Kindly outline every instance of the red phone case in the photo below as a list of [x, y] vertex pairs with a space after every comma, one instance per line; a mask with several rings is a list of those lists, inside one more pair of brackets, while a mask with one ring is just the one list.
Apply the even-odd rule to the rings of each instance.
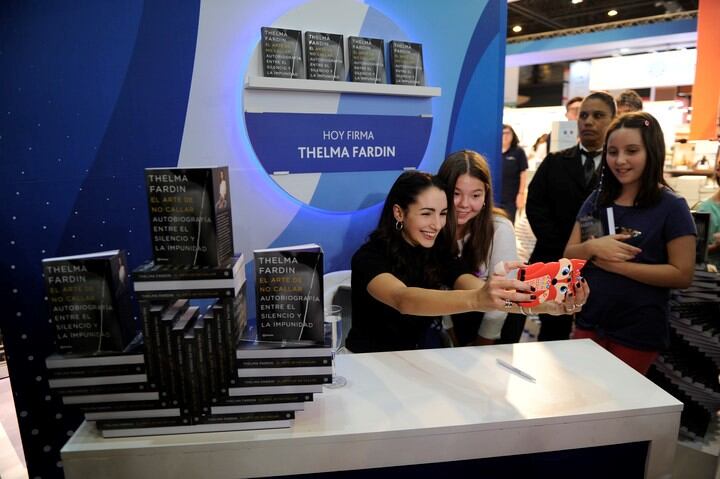
[[517, 278], [535, 287], [535, 300], [524, 302], [517, 303], [524, 307], [532, 307], [550, 301], [563, 302], [569, 292], [575, 294], [575, 284], [579, 281], [581, 269], [586, 264], [585, 260], [562, 258], [555, 262], [543, 263], [539, 261], [517, 271]]

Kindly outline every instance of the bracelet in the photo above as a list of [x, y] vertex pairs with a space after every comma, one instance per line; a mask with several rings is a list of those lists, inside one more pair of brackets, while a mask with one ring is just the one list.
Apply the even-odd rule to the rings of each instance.
[[519, 305], [520, 310], [522, 314], [528, 316], [528, 315], [532, 315], [533, 313], [530, 306], [529, 308], [528, 306], [527, 312], [522, 305]]

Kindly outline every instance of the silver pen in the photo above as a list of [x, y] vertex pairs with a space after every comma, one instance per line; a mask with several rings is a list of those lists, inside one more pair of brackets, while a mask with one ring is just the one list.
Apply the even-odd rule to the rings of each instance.
[[495, 359], [499, 365], [503, 367], [525, 379], [534, 383], [536, 382], [536, 378], [516, 367], [504, 360], [499, 358]]

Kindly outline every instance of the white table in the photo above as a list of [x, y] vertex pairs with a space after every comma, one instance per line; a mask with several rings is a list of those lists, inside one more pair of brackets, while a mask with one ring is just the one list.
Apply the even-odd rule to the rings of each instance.
[[[539, 343], [337, 356], [337, 371], [349, 380], [346, 388], [325, 391], [296, 416], [295, 426], [288, 429], [110, 439], [102, 439], [92, 425], [85, 422], [61, 450], [66, 479], [95, 477], [112, 478], [212, 477], [225, 478], [295, 474], [428, 463], [544, 452], [650, 440], [646, 465], [646, 478], [663, 478], [671, 475], [682, 404], [588, 339]], [[538, 379], [535, 384], [497, 365], [496, 358], [505, 359]]]

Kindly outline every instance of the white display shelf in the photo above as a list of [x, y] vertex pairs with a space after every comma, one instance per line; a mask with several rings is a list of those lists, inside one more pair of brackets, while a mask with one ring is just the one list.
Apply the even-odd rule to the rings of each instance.
[[256, 76], [247, 76], [245, 83], [245, 89], [299, 91], [311, 92], [344, 93], [420, 97], [439, 97], [441, 93], [441, 87], [411, 86], [388, 84], [378, 84], [355, 82], [280, 78]]

